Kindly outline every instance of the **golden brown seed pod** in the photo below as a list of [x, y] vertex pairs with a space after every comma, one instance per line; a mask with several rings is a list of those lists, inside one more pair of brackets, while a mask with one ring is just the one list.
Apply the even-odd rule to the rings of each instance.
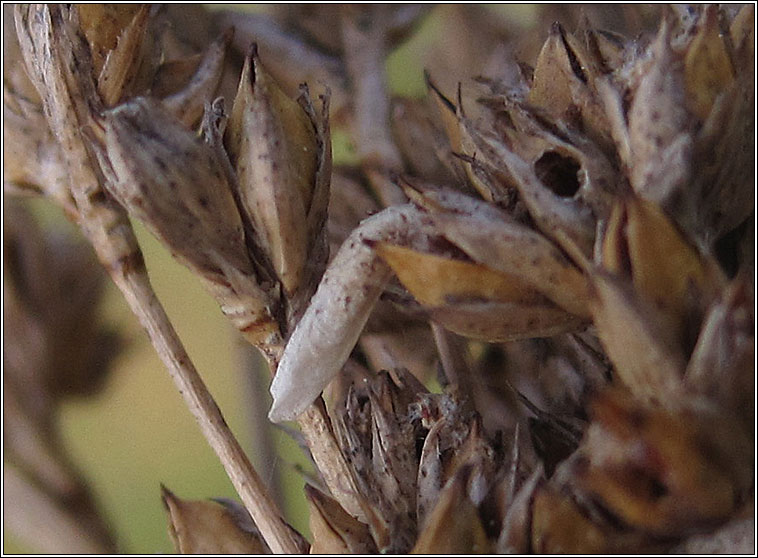
[[125, 5], [103, 4], [77, 4], [76, 8], [78, 15], [80, 28], [89, 43], [92, 54], [93, 65], [96, 75], [100, 73], [105, 65], [110, 54], [118, 45], [125, 30], [135, 22], [135, 17], [139, 14], [146, 14], [150, 8], [146, 5], [137, 4]]
[[133, 6], [111, 6], [83, 5], [78, 8], [80, 28], [88, 40], [92, 57], [93, 70], [98, 92], [106, 106], [114, 106], [121, 100], [149, 88], [159, 63], [156, 31], [153, 24], [154, 16], [149, 5]]
[[353, 554], [376, 553], [377, 549], [367, 526], [351, 516], [341, 507], [337, 501], [310, 485], [305, 484], [305, 491], [310, 511], [310, 529], [313, 536], [313, 543], [310, 550], [310, 554]]
[[291, 296], [302, 286], [305, 273], [305, 263], [314, 242], [314, 233], [318, 239], [322, 231], [310, 226], [310, 221], [317, 221], [323, 226], [328, 197], [329, 145], [324, 113], [318, 116], [307, 98], [299, 102], [288, 97], [263, 68], [257, 54], [257, 49], [253, 48], [246, 60], [224, 141], [232, 163], [237, 172], [241, 203], [253, 227], [257, 244], [269, 260], [286, 293]]
[[169, 533], [177, 552], [184, 554], [262, 554], [271, 553], [247, 511], [234, 501], [186, 500], [178, 497], [165, 486], [161, 486], [161, 497], [169, 519]]
[[686, 93], [687, 107], [691, 113], [701, 120], [705, 120], [710, 112], [717, 97], [729, 87], [734, 81], [734, 69], [719, 25], [717, 5], [707, 7], [698, 26], [697, 33], [688, 47], [684, 59], [684, 82]]
[[410, 552], [414, 554], [485, 554], [490, 552], [491, 544], [488, 540], [475, 506], [466, 493], [466, 485], [473, 468], [467, 465], [450, 479], [440, 494], [439, 499], [430, 513], [415, 545]]

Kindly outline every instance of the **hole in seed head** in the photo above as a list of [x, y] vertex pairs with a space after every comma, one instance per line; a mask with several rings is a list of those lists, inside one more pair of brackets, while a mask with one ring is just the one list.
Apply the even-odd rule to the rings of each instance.
[[534, 163], [534, 170], [541, 182], [557, 195], [563, 197], [572, 197], [578, 191], [580, 184], [578, 173], [581, 167], [577, 161], [570, 157], [564, 156], [554, 151], [547, 151]]

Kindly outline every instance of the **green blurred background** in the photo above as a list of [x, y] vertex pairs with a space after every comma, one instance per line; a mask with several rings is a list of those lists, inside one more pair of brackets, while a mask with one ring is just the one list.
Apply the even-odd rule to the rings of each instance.
[[[73, 460], [87, 479], [97, 501], [116, 534], [121, 553], [174, 553], [158, 488], [163, 483], [182, 498], [237, 497], [218, 460], [208, 446], [147, 339], [113, 285], [107, 284], [103, 318], [122, 331], [129, 344], [118, 358], [104, 390], [95, 397], [66, 403], [61, 410], [60, 422], [65, 443]], [[135, 224], [155, 289], [190, 355], [214, 395], [229, 424], [252, 460], [256, 462], [252, 405], [269, 405], [267, 389], [253, 398], [251, 382], [239, 365], [241, 340], [222, 315], [218, 307], [191, 273], [175, 262], [167, 251], [140, 225]], [[387, 62], [390, 89], [395, 93], [411, 96], [425, 95], [422, 54], [431, 45], [440, 30], [440, 18], [433, 11], [415, 35], [391, 55]], [[280, 478], [274, 479], [274, 470], [258, 470], [265, 482], [278, 481], [282, 487], [286, 518], [301, 532], [308, 533], [307, 512], [302, 487], [304, 482], [294, 465], [307, 466], [301, 451], [284, 432], [273, 432], [278, 451]], [[60, 225], [64, 219], [57, 209], [41, 199], [31, 204], [42, 220]], [[346, 134], [335, 131], [335, 162], [353, 160]], [[525, 6], [492, 7], [507, 10], [513, 18], [529, 19], [532, 12]], [[30, 552], [5, 532], [4, 553]], [[233, 9], [250, 9], [235, 4]], [[214, 9], [229, 7], [215, 4]]]

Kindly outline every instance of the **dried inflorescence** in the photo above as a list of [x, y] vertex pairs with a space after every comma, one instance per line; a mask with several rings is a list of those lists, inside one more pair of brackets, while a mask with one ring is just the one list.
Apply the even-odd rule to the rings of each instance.
[[[193, 60], [158, 63], [157, 10], [135, 7], [129, 13], [91, 8], [66, 12], [84, 31], [77, 50], [96, 70], [83, 80], [35, 55], [45, 40], [19, 10], [22, 49], [49, 118], [35, 166], [12, 166], [16, 188], [27, 188], [39, 168], [40, 190], [70, 209], [99, 246], [92, 222], [108, 223], [112, 232], [128, 213], [141, 221], [202, 279], [232, 322], [267, 357], [273, 376], [271, 420], [298, 420], [323, 483], [305, 489], [311, 512], [312, 552], [537, 553], [646, 552], [699, 547], [710, 533], [715, 545], [743, 527], [753, 489], [753, 371], [752, 260], [754, 103], [753, 7], [665, 9], [659, 26], [646, 7], [626, 10], [622, 34], [593, 27], [591, 11], [569, 27], [553, 23], [541, 48], [491, 24], [461, 52], [469, 52], [485, 75], [452, 88], [430, 66], [427, 100], [389, 99], [383, 74], [386, 54], [428, 11], [421, 7], [334, 6], [241, 17], [235, 41], [256, 36], [258, 48], [245, 46], [230, 73], [239, 81], [230, 111], [212, 93], [222, 78], [226, 34]], [[165, 491], [177, 548], [214, 550], [261, 543], [220, 505], [185, 503]], [[333, 89], [338, 122], [348, 123], [359, 160], [354, 167], [332, 169], [328, 90], [316, 104], [298, 80], [318, 75]], [[301, 536], [245, 500], [271, 550], [305, 549]], [[6, 104], [20, 130], [42, 123], [38, 98], [22, 96], [18, 78]], [[59, 19], [62, 8], [49, 11], [53, 45], [72, 30]], [[100, 256], [106, 265], [123, 260], [128, 233]], [[464, 26], [482, 22], [482, 13], [448, 9], [448, 18]], [[65, 184], [78, 176], [97, 185], [98, 196]], [[85, 153], [89, 167], [71, 169], [71, 153]], [[486, 64], [479, 58], [488, 40], [500, 44]], [[426, 388], [436, 361], [441, 393]], [[506, 53], [531, 51], [535, 67]], [[211, 532], [221, 523], [229, 541]], [[183, 89], [172, 83], [193, 74]], [[91, 21], [109, 23], [95, 33]]]

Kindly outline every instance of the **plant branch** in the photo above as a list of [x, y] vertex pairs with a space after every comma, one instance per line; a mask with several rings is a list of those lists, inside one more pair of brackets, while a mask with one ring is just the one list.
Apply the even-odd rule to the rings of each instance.
[[388, 17], [386, 6], [345, 6], [342, 12], [342, 32], [344, 57], [353, 99], [353, 113], [352, 133], [358, 156], [377, 195], [385, 206], [405, 203], [406, 199], [401, 190], [386, 178], [388, 173], [402, 170], [402, 158], [392, 139], [390, 129], [390, 99], [387, 89], [385, 64], [387, 51], [387, 33]]
[[260, 471], [271, 471], [267, 485], [268, 490], [272, 497], [278, 504], [282, 504], [282, 493], [281, 480], [277, 466], [277, 455], [273, 433], [273, 428], [267, 417], [267, 412], [270, 405], [270, 399], [268, 395], [268, 386], [269, 380], [263, 368], [263, 361], [259, 356], [261, 352], [240, 338], [236, 346], [237, 359], [239, 371], [246, 386], [248, 397], [247, 413], [252, 443], [255, 450], [253, 457], [254, 464]]
[[[365, 504], [360, 497], [361, 493], [354, 477], [350, 466], [343, 455], [338, 444], [322, 397], [320, 396], [296, 419], [303, 437], [314, 461], [332, 495], [348, 513], [362, 521], [366, 519]], [[267, 352], [260, 351], [267, 359], [272, 378], [275, 374], [285, 347], [279, 347], [279, 351]]]
[[197, 421], [206, 439], [218, 456], [231, 481], [267, 543], [274, 553], [296, 554], [307, 551], [307, 543], [286, 524], [276, 504], [269, 494], [257, 473], [226, 423], [216, 403], [190, 359], [157, 298], [148, 282], [146, 273], [129, 273], [114, 278], [132, 310], [137, 316], [150, 337], [152, 343], [164, 363], [190, 411]]

